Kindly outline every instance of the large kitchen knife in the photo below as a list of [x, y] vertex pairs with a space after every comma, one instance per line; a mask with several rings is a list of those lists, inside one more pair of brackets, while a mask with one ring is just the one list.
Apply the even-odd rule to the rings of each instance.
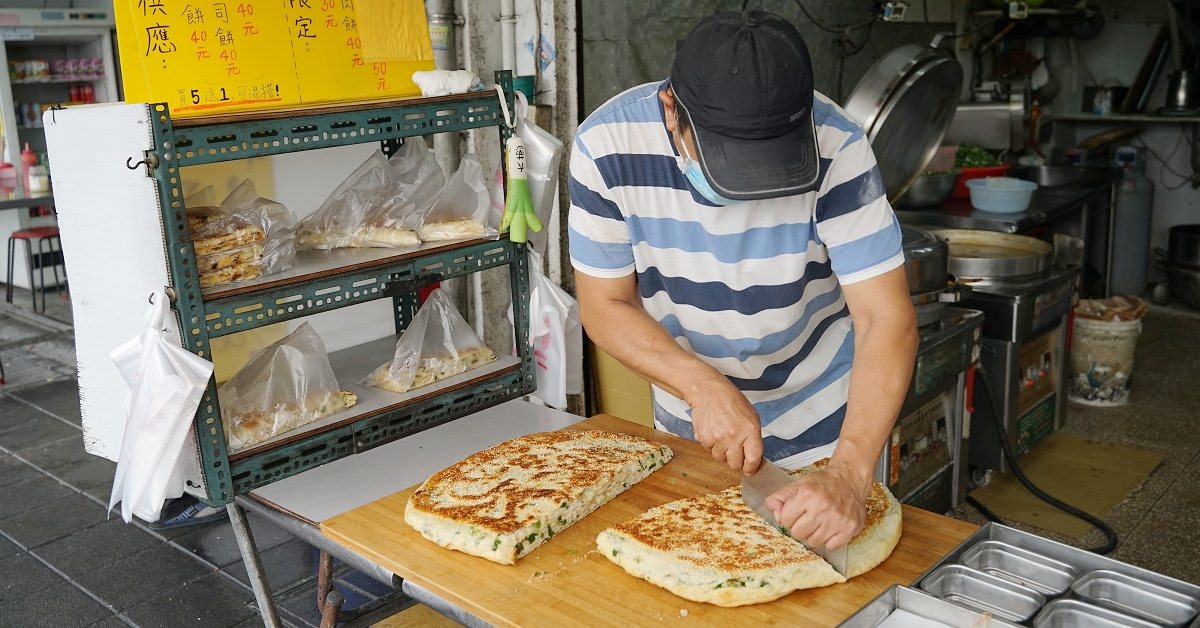
[[[764, 459], [755, 475], [742, 475], [742, 500], [756, 513], [774, 527], [781, 528], [770, 509], [765, 505], [768, 496], [785, 487], [796, 479], [770, 461]], [[848, 553], [848, 545], [832, 551], [822, 547], [814, 547], [800, 539], [804, 546], [821, 557], [843, 576], [847, 575]]]

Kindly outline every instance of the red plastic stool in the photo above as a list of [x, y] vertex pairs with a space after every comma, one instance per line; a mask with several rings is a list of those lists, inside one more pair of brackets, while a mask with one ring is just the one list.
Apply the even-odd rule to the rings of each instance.
[[[27, 267], [34, 312], [38, 312], [37, 303], [37, 293], [34, 280], [34, 260], [33, 247], [36, 240], [38, 254], [37, 259], [41, 283], [42, 307], [40, 311], [44, 314], [46, 306], [46, 285], [43, 270], [47, 253], [53, 255], [55, 252], [54, 245], [57, 241], [61, 252], [61, 243], [58, 226], [45, 226], [22, 229], [12, 232], [8, 240], [7, 260], [6, 301], [11, 304], [13, 300], [13, 282], [16, 242], [21, 241], [25, 244]], [[62, 282], [59, 275], [57, 259], [52, 265], [57, 287], [61, 290]], [[65, 279], [65, 265], [63, 270]]]

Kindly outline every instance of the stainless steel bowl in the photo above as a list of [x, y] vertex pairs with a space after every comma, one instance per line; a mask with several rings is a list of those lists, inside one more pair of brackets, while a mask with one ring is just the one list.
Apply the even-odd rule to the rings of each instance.
[[947, 173], [925, 174], [919, 175], [908, 189], [895, 203], [896, 209], [910, 209], [940, 206], [948, 199], [953, 190], [958, 175], [956, 171]]
[[910, 294], [921, 294], [944, 290], [948, 273], [948, 256], [949, 248], [947, 244], [927, 231], [902, 226], [902, 246], [905, 258], [905, 270]]

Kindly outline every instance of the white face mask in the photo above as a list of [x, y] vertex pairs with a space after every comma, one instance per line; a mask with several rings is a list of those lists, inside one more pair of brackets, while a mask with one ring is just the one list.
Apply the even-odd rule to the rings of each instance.
[[675, 138], [680, 148], [681, 154], [676, 157], [677, 165], [680, 171], [688, 179], [695, 191], [712, 203], [719, 206], [726, 206], [735, 204], [741, 201], [726, 198], [718, 193], [704, 175], [699, 162], [691, 158], [687, 153], [687, 146], [678, 130], [680, 125], [676, 122]]

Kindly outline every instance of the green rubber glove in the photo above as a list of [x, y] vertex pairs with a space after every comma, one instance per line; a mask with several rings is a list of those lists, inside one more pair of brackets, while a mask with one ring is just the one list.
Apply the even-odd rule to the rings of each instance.
[[527, 241], [527, 228], [539, 233], [543, 227], [534, 210], [527, 179], [525, 155], [525, 148], [520, 138], [515, 135], [508, 140], [507, 148], [508, 182], [505, 209], [501, 224], [501, 232], [508, 231], [510, 240], [523, 243]]

